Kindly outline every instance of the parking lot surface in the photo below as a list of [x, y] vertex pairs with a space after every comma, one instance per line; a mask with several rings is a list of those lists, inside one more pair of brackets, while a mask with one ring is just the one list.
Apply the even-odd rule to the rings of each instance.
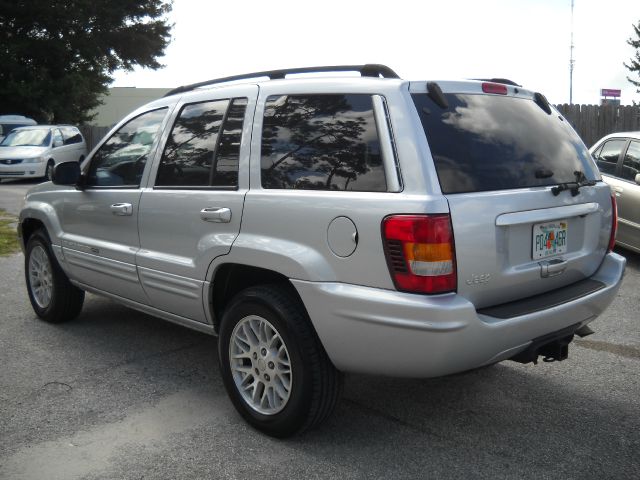
[[[284, 441], [268, 438], [248, 427], [236, 413], [226, 395], [216, 361], [216, 346], [213, 338], [153, 318], [89, 294], [79, 319], [62, 325], [50, 325], [38, 320], [30, 307], [24, 285], [22, 254], [0, 258], [0, 479], [308, 478], [448, 478], [625, 479], [640, 478], [640, 255], [620, 250], [628, 259], [627, 275], [615, 303], [591, 325], [597, 334], [573, 342], [567, 361], [526, 366], [510, 362], [445, 378], [420, 380], [351, 375], [346, 377], [344, 396], [332, 418], [317, 430]], [[30, 184], [0, 184], [0, 208], [14, 209], [9, 198], [19, 198]]]

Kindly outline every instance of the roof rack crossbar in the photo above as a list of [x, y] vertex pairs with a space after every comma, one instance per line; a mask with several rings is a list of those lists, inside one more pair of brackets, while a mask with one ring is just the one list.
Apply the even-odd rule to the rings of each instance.
[[358, 72], [364, 77], [400, 78], [392, 69], [384, 65], [378, 64], [367, 64], [363, 65], [324, 66], [296, 68], [256, 72], [219, 78], [196, 83], [175, 88], [164, 95], [165, 97], [194, 90], [201, 87], [240, 80], [264, 77], [271, 79], [284, 79], [286, 75], [291, 74], [313, 73], [326, 72], [342, 72], [349, 71]]

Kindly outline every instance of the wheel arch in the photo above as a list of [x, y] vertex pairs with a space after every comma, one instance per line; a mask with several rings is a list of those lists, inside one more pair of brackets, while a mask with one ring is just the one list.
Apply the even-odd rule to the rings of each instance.
[[219, 333], [220, 322], [225, 309], [234, 296], [241, 291], [254, 286], [276, 284], [285, 288], [299, 301], [301, 306], [306, 310], [300, 296], [288, 277], [279, 272], [265, 268], [237, 263], [225, 263], [219, 265], [213, 273], [209, 290], [208, 303], [215, 331]]
[[27, 244], [31, 236], [38, 230], [43, 230], [46, 236], [50, 239], [45, 224], [40, 220], [36, 218], [29, 217], [24, 219], [21, 223], [21, 241], [23, 249], [26, 249]]
[[41, 229], [45, 232], [50, 242], [54, 245], [59, 245], [62, 232], [61, 224], [56, 210], [50, 203], [43, 201], [38, 201], [28, 200], [20, 213], [18, 229], [21, 245], [24, 250], [30, 237], [36, 230]]

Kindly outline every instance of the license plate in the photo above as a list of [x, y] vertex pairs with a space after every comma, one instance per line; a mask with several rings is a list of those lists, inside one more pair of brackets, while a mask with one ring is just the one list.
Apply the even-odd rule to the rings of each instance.
[[533, 227], [533, 259], [538, 259], [550, 256], [561, 254], [566, 252], [568, 229], [568, 224], [567, 220], [560, 220], [558, 221], [536, 224]]

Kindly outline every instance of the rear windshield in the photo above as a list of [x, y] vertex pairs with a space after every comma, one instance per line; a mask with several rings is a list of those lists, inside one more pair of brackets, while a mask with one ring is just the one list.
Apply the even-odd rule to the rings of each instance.
[[435, 164], [443, 193], [461, 193], [553, 185], [577, 180], [575, 172], [582, 172], [588, 180], [596, 180], [596, 175], [590, 155], [583, 142], [565, 121], [554, 111], [549, 115], [532, 100], [503, 96], [475, 94], [445, 94], [449, 107], [444, 109], [431, 100], [426, 93], [412, 95], [423, 125]]

